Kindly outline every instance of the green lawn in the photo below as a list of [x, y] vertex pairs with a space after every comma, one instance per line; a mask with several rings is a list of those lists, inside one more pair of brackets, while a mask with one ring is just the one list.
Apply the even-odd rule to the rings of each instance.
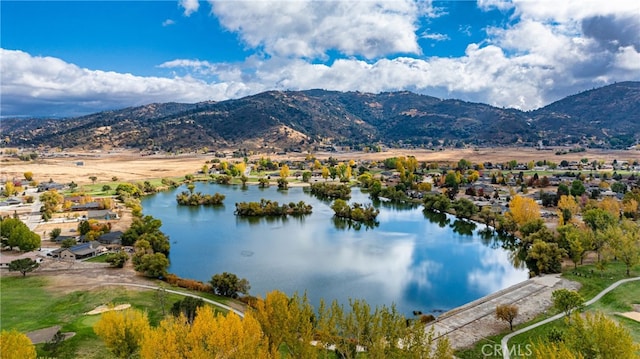
[[106, 262], [107, 256], [109, 254], [105, 253], [95, 257], [90, 258], [85, 260], [86, 262], [99, 263], [108, 263]]
[[[74, 358], [108, 358], [112, 357], [103, 344], [93, 331], [93, 326], [99, 319], [99, 315], [89, 316], [84, 314], [100, 305], [112, 303], [117, 304], [129, 303], [134, 308], [146, 311], [152, 325], [156, 325], [163, 318], [162, 309], [156, 291], [150, 291], [130, 290], [124, 287], [66, 293], [61, 293], [49, 288], [49, 283], [46, 277], [32, 276], [25, 277], [0, 277], [0, 322], [3, 330], [16, 329], [22, 332], [27, 332], [56, 325], [62, 325], [62, 332], [76, 332], [75, 336], [61, 344], [55, 353], [45, 351], [42, 344], [36, 346], [39, 357]], [[173, 303], [184, 298], [183, 296], [166, 293], [165, 308], [166, 314]]]
[[[635, 342], [640, 343], [640, 323], [620, 316], [615, 313], [632, 311], [632, 304], [640, 304], [640, 281], [623, 284], [584, 310], [589, 311], [601, 311], [611, 317], [627, 329], [633, 337]], [[622, 263], [611, 262], [603, 272], [598, 271], [594, 265], [581, 266], [577, 269], [569, 269], [563, 273], [563, 277], [583, 284], [579, 292], [587, 301], [613, 283], [626, 278], [625, 267]], [[520, 346], [525, 353], [526, 345], [545, 337], [553, 327], [562, 330], [566, 329], [567, 325], [564, 320], [560, 319], [512, 338], [509, 342], [510, 346]], [[484, 345], [500, 344], [501, 339], [509, 332], [505, 332], [498, 335], [488, 337], [478, 343], [474, 347], [456, 352], [456, 356], [462, 359], [484, 358], [482, 349]], [[514, 330], [528, 326], [556, 314], [557, 310], [551, 309], [546, 315], [542, 315], [529, 322], [514, 326]], [[631, 276], [640, 276], [640, 266], [636, 266], [631, 272]], [[488, 356], [485, 358], [502, 358], [502, 356]]]

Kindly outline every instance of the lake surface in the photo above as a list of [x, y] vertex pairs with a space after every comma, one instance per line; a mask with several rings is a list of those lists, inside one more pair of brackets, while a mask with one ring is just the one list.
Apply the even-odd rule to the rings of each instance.
[[[265, 293], [277, 289], [289, 294], [306, 292], [315, 307], [321, 298], [330, 301], [334, 299], [348, 305], [348, 298], [362, 298], [372, 305], [396, 305], [399, 311], [408, 316], [413, 310], [432, 312], [450, 309], [527, 279], [527, 270], [514, 268], [509, 259], [509, 253], [497, 246], [493, 239], [482, 239], [478, 232], [485, 225], [474, 226], [445, 215], [431, 220], [426, 218], [421, 206], [412, 208], [398, 208], [385, 203], [379, 203], [378, 227], [357, 229], [336, 225], [329, 202], [320, 200], [298, 188], [291, 188], [287, 191], [278, 191], [276, 186], [264, 189], [253, 186], [245, 187], [198, 183], [194, 191], [225, 194], [226, 198], [222, 207], [190, 207], [177, 205], [176, 194], [186, 190], [186, 186], [146, 197], [142, 201], [145, 215], [151, 215], [163, 221], [161, 230], [170, 237], [171, 246], [169, 271], [181, 277], [207, 281], [215, 274], [227, 271], [248, 279], [251, 284], [251, 294], [264, 297]], [[313, 214], [300, 218], [239, 218], [233, 214], [236, 202], [258, 201], [262, 198], [285, 203], [303, 201], [313, 206]], [[371, 203], [368, 195], [353, 187], [351, 202]]]

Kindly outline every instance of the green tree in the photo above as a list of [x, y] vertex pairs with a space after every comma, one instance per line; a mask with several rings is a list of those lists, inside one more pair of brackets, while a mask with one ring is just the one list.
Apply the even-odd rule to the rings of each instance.
[[61, 228], [55, 227], [57, 228], [53, 228], [49, 234], [49, 238], [52, 240], [55, 240], [59, 235], [60, 237], [61, 232], [62, 232]]
[[453, 202], [452, 206], [456, 212], [456, 216], [463, 218], [470, 218], [475, 215], [478, 211], [477, 206], [471, 201], [465, 198], [461, 198]]
[[304, 171], [302, 174], [302, 181], [308, 183], [310, 180], [312, 176], [312, 172], [310, 171]]
[[580, 309], [584, 304], [584, 300], [581, 295], [577, 292], [573, 290], [562, 288], [552, 292], [552, 299], [554, 307], [559, 310], [565, 313], [568, 319], [573, 309]]
[[113, 267], [118, 268], [123, 268], [125, 263], [129, 258], [128, 254], [126, 252], [122, 251], [117, 251], [119, 252], [108, 254], [105, 260], [108, 263]]
[[197, 298], [188, 296], [183, 299], [176, 302], [172, 305], [171, 312], [173, 316], [178, 317], [183, 314], [189, 324], [192, 324], [196, 316], [197, 310], [205, 304], [201, 298]]
[[97, 180], [97, 177], [95, 176], [91, 176], [88, 178], [92, 181], [92, 185], [93, 183], [94, 185]]
[[61, 243], [61, 247], [64, 248], [69, 248], [73, 246], [77, 243], [75, 239], [73, 238], [66, 238], [68, 239], [64, 239]]
[[166, 256], [162, 253], [154, 253], [152, 254], [146, 253], [139, 256], [134, 262], [134, 269], [139, 272], [143, 273], [146, 277], [157, 278], [164, 277], [167, 273], [167, 269], [169, 265], [169, 262]]
[[536, 238], [527, 253], [527, 261], [535, 264], [535, 269], [537, 273], [559, 273], [561, 270], [561, 263], [562, 259], [566, 253], [563, 249], [559, 248], [558, 243], [550, 243]]
[[221, 274], [217, 274], [211, 277], [210, 283], [212, 287], [215, 294], [220, 295], [225, 297], [236, 298], [240, 295], [238, 293], [244, 294], [248, 294], [251, 287], [250, 286], [249, 281], [243, 278], [241, 279], [232, 273], [224, 272]]
[[21, 259], [17, 259], [10, 262], [8, 267], [9, 271], [18, 271], [22, 273], [23, 277], [27, 275], [25, 274], [34, 270], [39, 267], [39, 263], [29, 258], [23, 258]]
[[574, 196], [578, 197], [585, 193], [586, 190], [582, 181], [578, 180], [574, 180], [571, 185], [570, 193], [573, 197]]
[[630, 220], [624, 219], [620, 226], [610, 227], [606, 232], [606, 236], [610, 238], [609, 243], [613, 253], [618, 260], [625, 264], [626, 268], [626, 275], [630, 277], [630, 269], [640, 263], [640, 229], [636, 223]]

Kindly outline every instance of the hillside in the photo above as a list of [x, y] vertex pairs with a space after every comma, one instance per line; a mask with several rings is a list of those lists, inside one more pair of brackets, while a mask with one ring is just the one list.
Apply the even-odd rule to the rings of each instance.
[[271, 91], [243, 98], [214, 103], [180, 104], [176, 103], [154, 104], [114, 111], [107, 111], [81, 117], [57, 120], [47, 119], [2, 119], [2, 137], [8, 137], [12, 146], [33, 146], [46, 145], [54, 147], [94, 149], [99, 148], [126, 147], [172, 151], [184, 150], [229, 148], [303, 150], [329, 145], [347, 145], [353, 148], [383, 144], [390, 146], [412, 145], [423, 146], [493, 146], [518, 145], [535, 146], [541, 141], [546, 145], [578, 145], [609, 148], [625, 148], [640, 141], [640, 82], [623, 82], [573, 95], [535, 111], [525, 112], [458, 100], [445, 100], [409, 92], [382, 93], [378, 94], [316, 90], [283, 92]]

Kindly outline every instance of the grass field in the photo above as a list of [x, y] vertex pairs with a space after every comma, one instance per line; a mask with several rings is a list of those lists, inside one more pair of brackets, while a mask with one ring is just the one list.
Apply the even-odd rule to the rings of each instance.
[[[590, 312], [601, 311], [627, 329], [636, 343], [640, 343], [640, 323], [616, 314], [633, 310], [632, 304], [640, 304], [640, 282], [636, 281], [624, 284], [607, 294], [597, 302], [584, 309]], [[582, 286], [579, 292], [586, 301], [590, 299], [607, 287], [618, 280], [628, 278], [625, 273], [625, 266], [621, 263], [613, 262], [608, 265], [604, 272], [598, 271], [594, 265], [580, 266], [577, 270], [571, 269], [566, 271], [563, 276], [568, 279], [580, 282]], [[509, 341], [510, 346], [526, 348], [526, 345], [546, 337], [553, 328], [564, 331], [567, 327], [565, 321], [560, 319], [516, 336]], [[486, 346], [483, 354], [483, 346], [499, 344], [501, 340], [508, 332], [499, 335], [488, 337], [477, 343], [474, 347], [456, 352], [457, 357], [463, 359], [490, 358], [502, 358], [502, 356], [485, 356], [488, 351]], [[514, 331], [528, 326], [558, 313], [558, 311], [551, 308], [546, 314], [526, 323], [514, 326]], [[640, 266], [636, 266], [631, 272], [631, 276], [640, 276]], [[525, 349], [521, 352], [526, 353]]]
[[[85, 313], [103, 304], [122, 304], [129, 303], [134, 308], [146, 311], [152, 325], [156, 325], [163, 318], [161, 303], [156, 291], [146, 290], [130, 290], [123, 287], [86, 291], [79, 291], [63, 294], [51, 287], [46, 277], [29, 276], [25, 277], [0, 277], [0, 317], [3, 330], [17, 329], [22, 332], [26, 332], [58, 325], [62, 326], [61, 332], [76, 332], [75, 336], [61, 343], [55, 352], [46, 351], [43, 343], [36, 346], [39, 357], [72, 358], [112, 358], [102, 342], [93, 331], [93, 326], [99, 319], [99, 315], [87, 316]], [[173, 303], [184, 298], [178, 295], [165, 293], [165, 309], [167, 313]]]

